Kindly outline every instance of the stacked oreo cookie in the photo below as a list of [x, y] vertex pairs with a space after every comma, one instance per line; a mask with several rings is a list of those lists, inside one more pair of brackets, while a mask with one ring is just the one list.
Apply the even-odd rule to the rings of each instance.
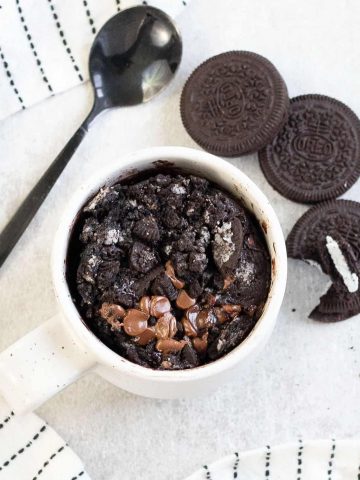
[[258, 152], [261, 168], [269, 183], [286, 198], [296, 202], [311, 204], [318, 203], [297, 222], [287, 240], [289, 257], [317, 262], [325, 273], [331, 277], [332, 285], [310, 316], [315, 319], [328, 322], [343, 320], [360, 312], [360, 203], [335, 200], [353, 186], [360, 175], [360, 120], [351, 109], [338, 100], [322, 95], [303, 95], [289, 100], [285, 82], [273, 64], [263, 57], [251, 52], [236, 51], [218, 55], [201, 64], [190, 76], [184, 88], [181, 99], [181, 114], [184, 126], [195, 141], [209, 152], [228, 157]]

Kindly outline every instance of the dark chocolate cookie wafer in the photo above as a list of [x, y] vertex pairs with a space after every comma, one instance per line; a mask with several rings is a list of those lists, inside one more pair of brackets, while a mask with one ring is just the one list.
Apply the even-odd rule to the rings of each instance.
[[183, 124], [192, 138], [207, 151], [224, 156], [232, 157], [257, 151], [270, 142], [282, 127], [287, 118], [289, 103], [287, 88], [280, 74], [271, 62], [259, 55], [251, 52], [235, 51], [221, 54], [211, 58], [202, 64], [192, 73], [183, 90], [181, 100], [181, 113]]
[[260, 164], [264, 174], [271, 185], [284, 196], [296, 202], [313, 203], [336, 198], [349, 189], [356, 181], [360, 174], [360, 121], [353, 111], [339, 101], [329, 97], [320, 95], [305, 95], [291, 99], [288, 120], [284, 127], [272, 142], [259, 153]]
[[319, 304], [310, 315], [311, 318], [325, 322], [330, 322], [344, 320], [360, 312], [360, 203], [344, 200], [332, 200], [312, 208], [301, 217], [293, 228], [287, 239], [288, 257], [313, 261], [319, 264], [324, 272], [330, 276], [332, 284], [328, 291], [321, 298]]

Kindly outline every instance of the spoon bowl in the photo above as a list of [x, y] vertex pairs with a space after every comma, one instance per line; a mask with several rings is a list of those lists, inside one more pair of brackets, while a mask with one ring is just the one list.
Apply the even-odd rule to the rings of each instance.
[[90, 78], [94, 88], [94, 104], [88, 116], [25, 199], [0, 235], [0, 267], [8, 256], [25, 230], [85, 136], [90, 125], [99, 113], [108, 108], [135, 105], [148, 101], [168, 84], [176, 72], [180, 63], [182, 54], [182, 43], [180, 34], [169, 16], [160, 10], [149, 6], [138, 6], [121, 11], [106, 22], [96, 37], [90, 52], [89, 65]]
[[141, 6], [128, 9], [116, 15], [106, 22], [95, 39], [90, 53], [89, 66], [90, 76], [94, 87], [96, 110], [120, 106], [129, 106], [139, 104], [149, 100], [166, 86], [172, 78], [177, 70], [181, 60], [182, 52], [182, 44], [180, 34], [169, 16], [160, 10], [147, 6]]

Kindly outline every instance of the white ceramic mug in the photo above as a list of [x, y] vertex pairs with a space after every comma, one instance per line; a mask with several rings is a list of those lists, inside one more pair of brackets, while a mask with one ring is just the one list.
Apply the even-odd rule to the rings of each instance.
[[[178, 147], [161, 147], [139, 151], [119, 160], [119, 166], [100, 170], [93, 179], [81, 186], [70, 202], [62, 219], [55, 240], [52, 258], [53, 282], [60, 309], [58, 314], [19, 340], [0, 355], [0, 392], [17, 413], [23, 413], [34, 409], [88, 371], [93, 370], [112, 383], [132, 393], [155, 398], [174, 398], [207, 392], [235, 375], [238, 368], [265, 344], [273, 329], [285, 291], [287, 271], [287, 256], [282, 230], [276, 215], [268, 200], [255, 184], [237, 168], [222, 159], [202, 151]], [[262, 227], [271, 256], [272, 272], [270, 292], [261, 317], [253, 330], [243, 343], [225, 356], [207, 365], [183, 371], [156, 371], [134, 364], [112, 351], [93, 334], [82, 320], [71, 298], [65, 276], [65, 263], [70, 233], [78, 213], [86, 202], [104, 185], [110, 185], [132, 173], [155, 168], [159, 160], [167, 162], [190, 173], [201, 175], [219, 185], [243, 202], [256, 217]]]

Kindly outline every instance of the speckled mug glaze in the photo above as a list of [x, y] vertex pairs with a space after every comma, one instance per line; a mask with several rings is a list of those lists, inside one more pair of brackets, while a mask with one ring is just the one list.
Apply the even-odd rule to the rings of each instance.
[[[92, 179], [81, 186], [70, 202], [60, 223], [54, 244], [52, 260], [53, 283], [61, 312], [41, 326], [21, 339], [0, 355], [0, 391], [17, 413], [32, 410], [89, 370], [93, 370], [116, 386], [136, 394], [154, 398], [173, 398], [189, 396], [208, 392], [236, 375], [238, 368], [264, 346], [272, 331], [284, 296], [287, 272], [287, 258], [283, 233], [277, 217], [268, 200], [255, 184], [237, 168], [222, 159], [202, 151], [179, 147], [160, 147], [138, 151], [121, 159], [118, 166], [99, 171]], [[272, 275], [270, 291], [261, 317], [248, 337], [239, 346], [223, 357], [209, 364], [193, 369], [178, 371], [155, 371], [135, 364], [118, 355], [101, 342], [88, 328], [81, 318], [71, 298], [65, 276], [67, 248], [72, 227], [81, 208], [102, 186], [109, 185], [132, 174], [157, 167], [160, 162], [206, 178], [216, 183], [236, 197], [256, 216], [263, 230], [271, 257]]]

